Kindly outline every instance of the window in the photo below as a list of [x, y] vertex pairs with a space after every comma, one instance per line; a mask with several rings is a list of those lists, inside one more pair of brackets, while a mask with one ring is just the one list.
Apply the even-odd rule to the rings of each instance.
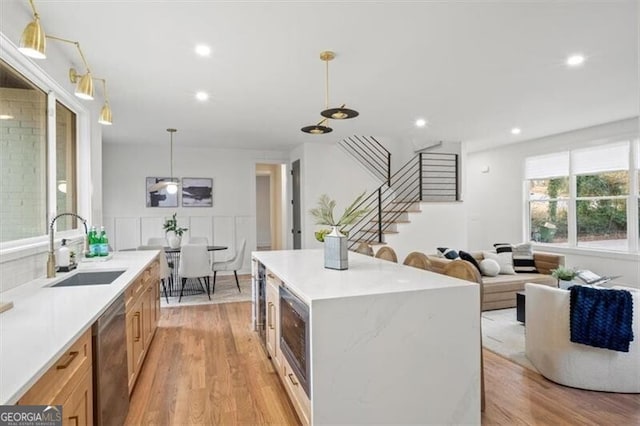
[[571, 167], [576, 179], [576, 229], [577, 247], [598, 248], [616, 250], [628, 250], [627, 229], [627, 205], [629, 193], [629, 169], [630, 147], [628, 143], [619, 143], [584, 149], [576, 150], [571, 153]]
[[639, 222], [640, 209], [636, 206], [640, 193], [630, 192], [640, 181], [630, 166], [632, 144], [622, 142], [528, 158], [525, 162], [525, 174], [527, 193], [529, 234], [532, 241], [557, 245], [604, 250], [622, 251], [637, 250], [637, 242], [628, 240], [629, 231]]
[[[54, 96], [40, 89], [3, 61], [0, 61], [0, 149], [0, 196], [1, 202], [0, 242], [11, 241], [46, 235], [48, 230], [49, 212], [77, 211], [76, 173], [76, 114], [59, 102], [55, 103], [55, 113], [47, 111], [48, 99]], [[47, 117], [55, 118], [55, 135], [47, 134]], [[77, 221], [69, 221], [58, 224], [58, 230], [77, 228]], [[48, 193], [49, 183], [54, 178], [58, 181], [56, 193]], [[55, 157], [55, 170], [50, 170], [48, 165]]]
[[[56, 214], [67, 212], [77, 212], [76, 182], [75, 171], [76, 147], [76, 115], [70, 110], [59, 102], [56, 102]], [[78, 228], [78, 221], [71, 216], [61, 217], [57, 222], [58, 231]]]
[[0, 62], [0, 124], [0, 131], [3, 135], [0, 139], [0, 198], [2, 202], [2, 220], [0, 224], [0, 242], [32, 237], [46, 234], [47, 204], [46, 190], [47, 162], [47, 121], [47, 95], [3, 62]]
[[531, 240], [540, 242], [562, 244], [567, 242], [568, 234], [569, 179], [569, 151], [547, 155], [527, 158], [525, 165], [525, 174], [527, 178], [529, 222]]

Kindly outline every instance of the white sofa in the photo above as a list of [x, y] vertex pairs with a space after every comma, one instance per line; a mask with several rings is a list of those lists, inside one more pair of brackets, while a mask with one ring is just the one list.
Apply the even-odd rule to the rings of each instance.
[[633, 300], [633, 326], [634, 339], [631, 343], [629, 353], [621, 352], [570, 342], [570, 291], [532, 283], [525, 283], [526, 307], [525, 350], [527, 357], [543, 376], [562, 385], [591, 390], [626, 393], [640, 393], [640, 291], [633, 289], [626, 289], [631, 291]]

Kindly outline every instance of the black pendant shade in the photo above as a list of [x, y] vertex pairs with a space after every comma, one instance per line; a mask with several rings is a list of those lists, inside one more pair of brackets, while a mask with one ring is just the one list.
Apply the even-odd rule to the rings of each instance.
[[332, 108], [324, 110], [320, 113], [323, 117], [339, 120], [353, 118], [358, 116], [360, 114], [356, 111], [351, 109], [345, 108], [344, 109], [344, 105], [338, 108]]
[[315, 124], [317, 125], [308, 126], [301, 128], [301, 131], [311, 134], [324, 134], [332, 132], [333, 130], [332, 128], [319, 124]]

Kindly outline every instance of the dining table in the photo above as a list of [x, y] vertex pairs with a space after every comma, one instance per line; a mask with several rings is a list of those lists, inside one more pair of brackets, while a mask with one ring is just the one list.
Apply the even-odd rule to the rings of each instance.
[[[164, 249], [171, 271], [172, 284], [171, 282], [168, 289], [169, 296], [178, 296], [180, 292], [180, 286], [181, 288], [179, 273], [178, 275], [181, 247], [173, 248], [165, 245]], [[186, 282], [182, 296], [202, 293], [202, 288], [196, 279], [190, 279]], [[209, 252], [218, 251], [229, 249], [227, 246], [213, 245], [207, 245], [207, 249]]]

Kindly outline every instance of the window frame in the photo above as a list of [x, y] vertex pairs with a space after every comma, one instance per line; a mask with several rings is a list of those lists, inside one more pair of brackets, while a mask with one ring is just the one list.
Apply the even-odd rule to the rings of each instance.
[[[46, 142], [47, 158], [46, 212], [47, 210], [46, 229], [42, 235], [4, 242], [0, 242], [0, 254], [8, 261], [11, 253], [18, 256], [21, 250], [33, 247], [48, 247], [49, 238], [48, 233], [50, 222], [56, 213], [56, 192], [57, 188], [56, 173], [56, 102], [59, 102], [76, 114], [76, 148], [75, 165], [77, 181], [77, 192], [76, 197], [77, 213], [91, 223], [90, 181], [91, 141], [90, 111], [68, 91], [51, 77], [34, 62], [23, 55], [17, 50], [17, 46], [0, 32], [0, 58], [35, 86], [47, 94]], [[84, 228], [80, 225], [77, 229], [55, 232], [56, 241], [62, 238], [72, 238], [84, 235]], [[36, 250], [40, 252], [46, 250]]]
[[[587, 173], [575, 173], [572, 161], [572, 153], [583, 148], [562, 149], [558, 151], [540, 155], [525, 157], [524, 164], [526, 165], [527, 159], [535, 157], [569, 151], [568, 169], [569, 186], [567, 228], [567, 243], [558, 244], [538, 242], [533, 243], [544, 249], [546, 248], [559, 251], [580, 253], [587, 252], [596, 252], [600, 254], [606, 253], [622, 257], [626, 255], [637, 256], [640, 249], [640, 213], [639, 209], [640, 199], [640, 140], [635, 136], [631, 137], [627, 136], [605, 141], [589, 146], [595, 148], [622, 143], [627, 143], [629, 156], [628, 167], [622, 171], [627, 171], [629, 187], [627, 195], [594, 196], [584, 197], [577, 197], [577, 178]], [[577, 204], [579, 200], [601, 199], [612, 200], [621, 199], [626, 201], [627, 227], [627, 248], [622, 250], [612, 250], [595, 247], [586, 247], [578, 245], [577, 226]], [[524, 172], [523, 177], [524, 220], [523, 235], [526, 241], [531, 241], [531, 202], [536, 200], [531, 200], [529, 190], [529, 184], [531, 180], [542, 179], [550, 179], [565, 176], [556, 176], [528, 178]]]

